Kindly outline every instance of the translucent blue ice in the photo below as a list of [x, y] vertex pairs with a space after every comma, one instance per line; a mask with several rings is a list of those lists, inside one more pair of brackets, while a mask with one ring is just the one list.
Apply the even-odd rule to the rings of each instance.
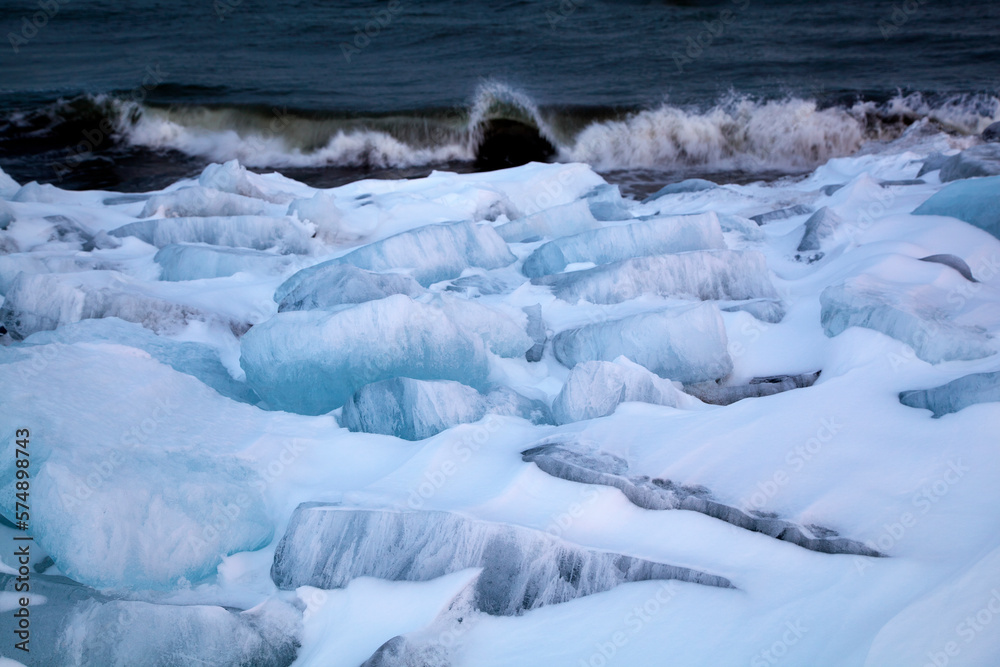
[[713, 212], [690, 216], [678, 216], [603, 228], [556, 239], [540, 246], [525, 260], [522, 270], [527, 277], [537, 277], [562, 272], [570, 263], [589, 262], [601, 264], [623, 260], [628, 258], [696, 250], [727, 248], [718, 218]]
[[950, 184], [932, 196], [912, 212], [915, 215], [937, 215], [953, 217], [974, 225], [1000, 239], [1000, 176], [987, 177], [959, 181]]
[[599, 360], [612, 361], [622, 355], [662, 377], [685, 383], [719, 379], [732, 372], [733, 365], [727, 349], [727, 336], [719, 309], [713, 304], [703, 303], [695, 306], [651, 312], [593, 324], [561, 332], [553, 339], [553, 350], [558, 361], [571, 368], [582, 362]]
[[323, 414], [344, 404], [356, 390], [372, 382], [398, 377], [433, 380], [455, 380], [477, 388], [485, 386], [489, 370], [485, 342], [447, 317], [439, 308], [416, 302], [403, 295], [394, 295], [381, 300], [368, 302], [340, 311], [298, 311], [279, 313], [271, 319], [250, 329], [241, 341], [241, 365], [246, 372], [247, 381], [271, 408], [304, 414]]

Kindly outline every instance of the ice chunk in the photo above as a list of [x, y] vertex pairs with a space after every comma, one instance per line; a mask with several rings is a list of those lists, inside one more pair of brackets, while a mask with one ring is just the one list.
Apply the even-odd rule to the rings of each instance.
[[51, 184], [40, 184], [32, 180], [18, 189], [11, 197], [11, 201], [31, 203], [65, 203], [68, 199], [67, 194], [73, 195]]
[[921, 168], [917, 174], [918, 178], [928, 173], [941, 169], [944, 164], [949, 160], [950, 156], [947, 156], [941, 153], [935, 152], [930, 155], [924, 160]]
[[584, 195], [592, 215], [599, 221], [610, 221], [625, 220], [632, 217], [624, 201], [621, 196], [619, 186], [611, 184], [600, 184]]
[[556, 604], [610, 589], [627, 582], [660, 579], [676, 579], [713, 586], [732, 587], [727, 579], [698, 571], [618, 554], [585, 549], [536, 530], [475, 520], [448, 512], [371, 510], [307, 503], [298, 507], [276, 551], [271, 573], [275, 583], [284, 590], [309, 585], [325, 588], [342, 588], [355, 577], [368, 576], [397, 581], [425, 581], [474, 566], [484, 569], [476, 581], [473, 596], [475, 608], [493, 615], [516, 615], [545, 605]]
[[645, 204], [665, 196], [674, 194], [700, 192], [718, 187], [715, 183], [704, 179], [692, 178], [666, 185], [659, 190], [645, 198], [642, 203]]
[[207, 166], [199, 177], [199, 185], [221, 191], [276, 203], [287, 203], [295, 197], [276, 188], [259, 175], [249, 171], [235, 159], [223, 164], [212, 164]]
[[506, 242], [526, 242], [542, 238], [555, 238], [601, 228], [601, 222], [595, 218], [586, 200], [581, 199], [570, 203], [545, 209], [531, 215], [495, 227], [497, 232]]
[[567, 302], [576, 303], [582, 299], [597, 304], [619, 303], [647, 294], [663, 296], [691, 297], [703, 300], [741, 300], [762, 298], [777, 300], [778, 296], [775, 290], [763, 255], [756, 250], [742, 251], [718, 250], [714, 251], [697, 251], [649, 257], [639, 257], [589, 269], [535, 279], [534, 283], [551, 287], [554, 295]]
[[[64, 458], [46, 461], [35, 474], [32, 486], [33, 514], [32, 533], [66, 575], [95, 587], [172, 588], [183, 580], [197, 582], [215, 573], [222, 558], [235, 552], [260, 549], [271, 541], [273, 528], [259, 491], [251, 489], [247, 481], [257, 479], [251, 470], [231, 457], [133, 449], [128, 452], [108, 449], [79, 455], [87, 464], [72, 464]], [[14, 480], [14, 430], [4, 444], [5, 474]], [[4, 516], [14, 518], [14, 502], [0, 501]]]
[[725, 232], [735, 232], [741, 234], [747, 241], [762, 241], [765, 237], [764, 233], [755, 222], [747, 218], [741, 216], [726, 214], [718, 214], [721, 228]]
[[52, 343], [72, 344], [82, 342], [108, 342], [124, 345], [145, 351], [160, 362], [170, 366], [175, 370], [195, 377], [224, 396], [244, 403], [255, 404], [260, 400], [245, 383], [235, 380], [221, 362], [217, 351], [206, 344], [191, 342], [180, 342], [157, 335], [137, 324], [113, 317], [102, 319], [91, 319], [61, 326], [53, 331], [43, 331], [30, 335], [23, 341], [22, 346], [46, 345]]
[[259, 274], [279, 274], [291, 264], [292, 256], [280, 255], [242, 248], [230, 248], [188, 244], [171, 244], [160, 249], [154, 257], [154, 261], [162, 267], [161, 279], [167, 281], [181, 281], [216, 278], [234, 275], [239, 272], [251, 272]]
[[929, 389], [900, 392], [899, 399], [902, 404], [912, 407], [931, 410], [935, 419], [950, 413], [957, 412], [971, 405], [988, 402], [1000, 402], [1000, 372], [970, 374], [943, 385]]
[[[192, 665], [191, 651], [197, 650], [197, 663], [231, 667], [250, 665], [261, 667], [288, 667], [296, 657], [301, 631], [301, 613], [287, 603], [272, 599], [250, 610], [240, 612], [218, 606], [153, 604], [146, 602], [115, 599], [61, 577], [32, 576], [30, 620], [35, 641], [30, 642], [31, 665], [58, 665], [62, 667], [85, 667], [93, 665]], [[0, 573], [0, 590], [13, 595], [17, 590], [17, 576]]]
[[482, 339], [490, 351], [502, 357], [513, 358], [523, 356], [535, 343], [526, 333], [526, 317], [523, 312], [513, 311], [512, 315], [519, 317], [518, 322], [505, 312], [463, 299], [441, 294], [432, 303], [441, 309], [445, 316], [471, 334]]
[[446, 291], [461, 293], [471, 298], [508, 293], [525, 282], [523, 280], [512, 282], [501, 276], [477, 274], [465, 276], [452, 280], [450, 284], [445, 287]]
[[680, 407], [688, 402], [683, 394], [670, 383], [624, 357], [620, 357], [613, 362], [603, 361], [589, 361], [577, 364], [572, 370], [562, 389], [553, 402], [552, 411], [557, 423], [564, 424], [611, 415], [620, 403], [634, 401], [674, 407]]
[[282, 252], [297, 253], [308, 253], [312, 231], [305, 225], [290, 218], [282, 218], [258, 216], [234, 216], [230, 217], [199, 217], [152, 219], [127, 224], [112, 230], [110, 234], [117, 237], [134, 236], [145, 242], [160, 248], [170, 244], [185, 243], [203, 243], [219, 246], [246, 248], [261, 250], [278, 247]]
[[522, 270], [525, 275], [533, 278], [561, 272], [571, 263], [588, 262], [603, 264], [635, 257], [696, 250], [726, 248], [719, 220], [716, 214], [712, 212], [689, 216], [676, 216], [599, 229], [553, 240], [540, 246], [525, 260]]
[[949, 319], [944, 309], [936, 308], [919, 294], [914, 294], [907, 286], [897, 286], [869, 276], [862, 276], [826, 288], [820, 295], [822, 324], [827, 336], [833, 337], [853, 326], [870, 328], [910, 345], [918, 358], [931, 363], [939, 363], [943, 361], [979, 359], [995, 353], [990, 337], [986, 332], [974, 327], [959, 325]]
[[987, 178], [979, 178], [951, 183], [931, 197], [913, 211], [913, 215], [937, 215], [953, 217], [962, 220], [982, 229], [1000, 239], [1000, 175]]
[[799, 204], [791, 207], [774, 210], [769, 212], [752, 216], [749, 218], [761, 226], [769, 223], [797, 216], [812, 214], [814, 210], [804, 205]]
[[60, 273], [72, 273], [90, 270], [117, 270], [121, 268], [119, 264], [87, 255], [57, 253], [50, 254], [38, 251], [34, 252], [0, 255], [0, 294], [7, 294], [18, 274], [22, 272], [29, 274]]
[[409, 440], [419, 440], [427, 438], [458, 424], [476, 422], [488, 414], [522, 417], [536, 423], [551, 423], [550, 411], [543, 403], [525, 398], [506, 388], [499, 389], [484, 396], [475, 389], [454, 381], [426, 381], [407, 378], [395, 378], [366, 385], [359, 390], [345, 403], [341, 418], [341, 425], [353, 431], [391, 435]]
[[316, 311], [284, 312], [250, 329], [241, 341], [241, 364], [252, 387], [272, 408], [313, 415], [323, 414], [344, 404], [355, 391], [371, 382], [398, 377], [433, 380], [455, 380], [477, 388], [485, 385], [490, 368], [484, 343], [447, 317], [439, 308], [418, 303], [400, 294], [334, 312]]
[[[148, 294], [141, 283], [132, 283], [116, 272], [102, 271], [92, 271], [84, 273], [32, 275], [20, 272], [11, 285], [0, 312], [0, 321], [16, 340], [39, 331], [51, 330], [68, 323], [94, 318], [115, 317], [138, 323], [155, 332], [177, 331], [191, 320], [202, 321], [220, 320], [217, 316], [186, 305], [176, 303]], [[238, 323], [225, 321], [233, 329], [240, 327]]]
[[884, 555], [858, 541], [838, 537], [835, 531], [816, 526], [805, 527], [776, 517], [758, 516], [714, 500], [710, 491], [702, 486], [683, 486], [666, 479], [651, 479], [646, 476], [628, 476], [628, 463], [620, 457], [584, 445], [555, 442], [549, 442], [522, 452], [522, 460], [534, 463], [543, 471], [555, 477], [581, 483], [606, 485], [619, 489], [634, 505], [651, 510], [668, 510], [679, 509], [698, 512], [748, 530], [754, 531], [822, 553], [879, 556]]
[[1000, 175], [1000, 145], [989, 143], [967, 149], [944, 160], [940, 168], [940, 178], [942, 182], [946, 182], [975, 177]]
[[557, 360], [571, 368], [580, 362], [601, 360], [612, 361], [622, 355], [663, 377], [686, 383], [718, 379], [726, 376], [734, 369], [727, 348], [726, 332], [719, 309], [713, 304], [699, 304], [692, 307], [665, 310], [639, 314], [620, 319], [597, 323], [561, 332], [554, 338], [553, 349]]
[[278, 215], [285, 212], [261, 200], [199, 186], [190, 186], [151, 196], [147, 201], [139, 217], [144, 218], [153, 217], [200, 217]]
[[503, 239], [489, 226], [467, 222], [428, 225], [392, 236], [359, 248], [329, 263], [351, 264], [360, 268], [380, 272], [409, 268], [414, 279], [425, 287], [439, 281], [459, 277], [467, 268], [476, 267], [489, 270], [507, 266], [515, 260]]
[[777, 299], [762, 298], [748, 300], [744, 302], [720, 308], [725, 312], [737, 312], [741, 311], [746, 312], [762, 322], [775, 323], [781, 322], [785, 314], [785, 308], [781, 301]]
[[260, 411], [224, 398], [190, 376], [179, 373], [141, 351], [119, 345], [90, 343], [69, 345], [54, 344], [13, 350], [22, 358], [0, 366], [0, 384], [7, 388], [0, 396], [0, 514], [15, 519], [15, 433], [24, 423], [45, 425], [32, 428], [31, 452], [31, 534], [63, 574], [93, 587], [160, 591], [213, 576], [225, 555], [261, 548], [272, 540], [273, 524], [260, 490], [266, 485], [233, 451], [261, 436]]
[[723, 386], [713, 382], [700, 383], [689, 385], [684, 388], [685, 392], [694, 396], [706, 403], [717, 405], [728, 405], [746, 398], [751, 398], [768, 396], [798, 388], [805, 388], [813, 385], [820, 375], [820, 371], [792, 376], [786, 375], [753, 378], [747, 385]]
[[527, 329], [527, 333], [534, 343], [530, 349], [525, 353], [526, 360], [530, 362], [539, 362], [543, 356], [545, 344], [547, 340], [547, 332], [542, 317], [540, 304], [536, 304], [531, 306], [527, 306], [522, 309], [528, 319]]
[[[823, 240], [835, 235], [843, 223], [843, 219], [827, 207], [822, 207], [813, 214], [805, 223], [805, 231], [796, 251], [802, 253], [819, 251]], [[811, 255], [818, 259], [823, 253]]]
[[349, 264], [324, 263], [296, 273], [277, 289], [274, 297], [280, 312], [296, 310], [330, 309], [346, 304], [354, 304], [381, 299], [394, 294], [401, 294], [412, 297], [424, 292], [423, 288], [409, 276], [401, 274], [383, 274], [365, 270]]
[[0, 198], [12, 198], [21, 187], [13, 178], [0, 169]]
[[320, 191], [310, 198], [293, 200], [288, 207], [287, 214], [316, 225], [318, 236], [327, 243], [336, 243], [360, 240], [372, 233], [377, 225], [377, 219], [358, 216], [345, 216], [342, 210], [337, 206], [335, 197], [331, 193]]
[[82, 244], [93, 240], [94, 232], [76, 220], [65, 215], [57, 214], [55, 215], [44, 216], [44, 220], [52, 225], [50, 235], [48, 240], [71, 243], [77, 243]]

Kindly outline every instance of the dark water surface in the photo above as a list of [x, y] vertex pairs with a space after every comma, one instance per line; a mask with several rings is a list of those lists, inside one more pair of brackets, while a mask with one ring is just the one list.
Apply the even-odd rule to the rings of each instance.
[[207, 162], [236, 158], [257, 169], [276, 169], [316, 184], [332, 184], [366, 175], [415, 176], [436, 168], [468, 171], [484, 121], [509, 117], [536, 127], [558, 149], [556, 159], [587, 161], [605, 173], [795, 173], [873, 140], [890, 140], [916, 121], [957, 133], [975, 133], [1000, 115], [1000, 2], [802, 2], [777, 0], [641, 1], [608, 2], [595, 0], [265, 2], [261, 0], [68, 0], [2, 1], [0, 13], [0, 167], [20, 181], [38, 180], [66, 187], [149, 188], [198, 171]]

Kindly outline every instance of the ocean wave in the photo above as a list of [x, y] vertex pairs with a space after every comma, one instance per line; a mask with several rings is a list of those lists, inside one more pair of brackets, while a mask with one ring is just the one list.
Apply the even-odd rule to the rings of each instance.
[[425, 110], [390, 115], [326, 114], [270, 108], [141, 105], [109, 95], [83, 96], [36, 111], [12, 113], [0, 121], [0, 139], [18, 127], [21, 140], [75, 143], [86, 127], [113, 127], [112, 138], [119, 146], [177, 152], [215, 162], [235, 159], [253, 168], [338, 167], [377, 169], [424, 166], [473, 161], [487, 124], [500, 118], [529, 126], [556, 148], [556, 160], [586, 162], [599, 170], [704, 168], [709, 170], [796, 171], [810, 169], [834, 157], [850, 155], [873, 142], [892, 141], [917, 121], [953, 135], [974, 136], [1000, 117], [1000, 99], [991, 95], [931, 96], [899, 93], [883, 102], [863, 101], [824, 106], [816, 101], [791, 97], [779, 100], [762, 100], [732, 95], [705, 109], [667, 105], [636, 111], [545, 109], [526, 94], [495, 80], [481, 85], [466, 108]]

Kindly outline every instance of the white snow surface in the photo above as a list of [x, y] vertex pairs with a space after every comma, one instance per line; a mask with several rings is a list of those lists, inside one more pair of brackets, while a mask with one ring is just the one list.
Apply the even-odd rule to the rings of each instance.
[[[272, 599], [295, 600], [303, 622], [296, 666], [357, 666], [395, 635], [442, 639], [451, 604], [479, 573], [461, 570], [424, 583], [357, 578], [344, 589], [279, 591], [270, 578], [271, 559], [296, 507], [309, 501], [362, 509], [435, 510], [542, 531], [588, 550], [613, 552], [725, 577], [735, 589], [647, 580], [505, 618], [476, 613], [446, 637], [452, 666], [822, 665], [850, 667], [1000, 664], [1000, 402], [980, 402], [940, 417], [899, 403], [900, 392], [935, 388], [971, 374], [1000, 372], [1000, 240], [975, 225], [943, 214], [911, 214], [943, 188], [936, 171], [909, 185], [878, 185], [915, 178], [924, 159], [944, 142], [941, 136], [831, 160], [806, 177], [667, 194], [645, 203], [624, 199], [628, 220], [599, 220], [582, 201], [605, 181], [584, 164], [536, 164], [478, 175], [441, 173], [406, 181], [365, 180], [325, 191], [230, 162], [140, 199], [13, 182], [0, 172], [0, 197], [11, 220], [0, 233], [1, 316], [9, 333], [0, 337], [0, 515], [15, 520], [17, 441], [30, 430], [30, 533], [57, 573], [113, 595], [153, 603], [253, 608]], [[759, 255], [786, 313], [780, 323], [762, 322], [727, 301], [640, 289], [615, 303], [568, 302], [522, 274], [523, 262], [544, 243], [584, 232], [597, 239], [621, 236], [593, 231], [688, 214], [718, 215], [728, 249]], [[560, 480], [521, 460], [521, 451], [554, 440], [626, 460], [629, 473], [707, 489], [717, 502], [835, 531], [876, 548], [885, 558], [817, 553], [689, 510], [642, 510], [615, 488]], [[485, 392], [501, 386], [559, 409], [559, 427], [493, 414], [416, 441], [343, 429], [339, 406], [364, 384], [399, 376], [460, 382]], [[279, 314], [274, 291], [299, 271], [352, 254], [370, 271], [408, 274], [425, 283], [426, 293]], [[823, 371], [814, 386], [712, 407], [684, 394], [655, 354], [615, 360], [658, 339], [666, 350], [694, 349], [730, 372], [722, 384], [745, 384], [750, 378]], [[799, 205], [833, 210], [842, 224], [822, 238], [819, 258], [795, 258], [809, 213], [746, 228], [750, 216]], [[635, 331], [606, 322], [664, 323], [665, 312], [711, 312], [714, 328]], [[489, 243], [489, 262], [461, 255], [461, 237], [408, 233], [445, 222]], [[589, 337], [574, 371], [553, 356], [553, 337], [576, 329], [603, 332]], [[539, 304], [548, 341], [540, 362], [529, 362], [524, 308]], [[918, 261], [942, 253], [963, 259], [977, 282], [942, 264]], [[3, 574], [17, 570], [9, 528], [1, 528]], [[81, 319], [119, 317], [134, 324], [87, 328]], [[595, 268], [593, 261], [569, 264], [555, 276]], [[140, 325], [170, 345], [154, 346], [135, 331]], [[483, 287], [469, 292], [448, 288], [470, 277]], [[4, 660], [14, 657], [5, 618]], [[87, 243], [111, 231], [120, 243]], [[235, 401], [230, 395], [260, 396], [262, 403]], [[419, 255], [406, 253], [411, 238], [420, 238]]]

